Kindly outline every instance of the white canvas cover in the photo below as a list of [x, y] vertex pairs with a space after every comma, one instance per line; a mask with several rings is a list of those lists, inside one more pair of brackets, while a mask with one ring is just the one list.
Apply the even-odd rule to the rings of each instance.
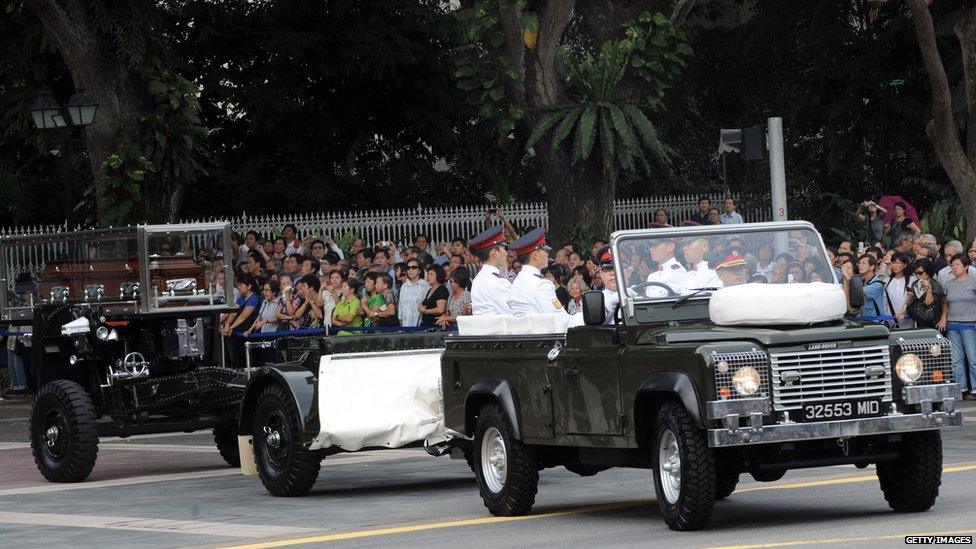
[[842, 319], [847, 310], [847, 301], [841, 285], [819, 282], [815, 283], [780, 284], [745, 284], [720, 289], [711, 295], [709, 305], [709, 316], [715, 324], [725, 326], [748, 325], [809, 324]]
[[568, 316], [561, 314], [532, 314], [523, 316], [505, 315], [470, 315], [457, 317], [459, 335], [466, 336], [513, 335], [537, 335], [566, 333], [568, 327], [582, 325], [582, 313]]
[[395, 448], [426, 439], [431, 444], [450, 439], [445, 428], [442, 404], [440, 359], [444, 349], [425, 349], [414, 351], [326, 355], [321, 358], [319, 371], [318, 388], [320, 431], [312, 445], [313, 449], [337, 446], [349, 452], [368, 447], [382, 447]]

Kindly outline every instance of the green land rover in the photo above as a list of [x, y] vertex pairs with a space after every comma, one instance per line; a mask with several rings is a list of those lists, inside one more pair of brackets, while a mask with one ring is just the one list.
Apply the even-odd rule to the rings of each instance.
[[585, 477], [614, 466], [651, 468], [657, 502], [670, 529], [691, 530], [707, 527], [715, 500], [732, 495], [743, 472], [760, 481], [777, 481], [790, 469], [852, 464], [861, 469], [874, 464], [885, 499], [896, 512], [926, 511], [934, 504], [941, 480], [942, 456], [940, 429], [962, 425], [962, 413], [953, 408], [961, 393], [952, 376], [950, 344], [939, 332], [923, 329], [889, 331], [886, 326], [843, 319], [847, 301], [826, 258], [823, 242], [813, 226], [803, 221], [621, 231], [613, 234], [611, 248], [618, 295], [593, 291], [583, 295], [583, 325], [560, 331], [550, 319], [482, 316], [462, 318], [459, 335], [449, 336], [441, 363], [446, 427], [473, 442], [465, 454], [473, 467], [486, 508], [494, 515], [518, 515], [531, 511], [541, 469], [561, 466]]

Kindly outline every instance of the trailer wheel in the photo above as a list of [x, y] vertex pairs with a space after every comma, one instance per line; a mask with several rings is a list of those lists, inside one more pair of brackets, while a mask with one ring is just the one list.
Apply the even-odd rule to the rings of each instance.
[[299, 416], [285, 390], [276, 384], [271, 384], [262, 391], [257, 404], [252, 431], [256, 466], [263, 485], [272, 495], [282, 497], [300, 496], [306, 494], [316, 482], [321, 465], [321, 454], [307, 449], [301, 441], [301, 428]]
[[497, 405], [491, 404], [481, 410], [477, 420], [474, 441], [474, 468], [482, 499], [491, 514], [498, 516], [509, 516], [524, 515], [530, 511], [535, 499], [539, 477], [539, 467], [531, 448], [512, 436], [509, 422], [505, 415]]
[[656, 498], [669, 529], [681, 531], [703, 529], [709, 524], [717, 492], [715, 456], [706, 441], [704, 431], [697, 427], [683, 406], [672, 400], [662, 406], [657, 415], [652, 457], [654, 468], [654, 479]]
[[241, 467], [237, 432], [235, 428], [236, 421], [229, 420], [226, 424], [213, 428], [213, 435], [215, 444], [220, 455], [229, 466], [236, 467]]
[[924, 512], [933, 506], [938, 495], [941, 478], [943, 456], [940, 431], [924, 431], [902, 435], [900, 458], [896, 461], [878, 463], [876, 470], [884, 496], [890, 507], [897, 512]]
[[35, 463], [43, 477], [52, 482], [67, 483], [84, 481], [90, 474], [97, 458], [98, 440], [95, 409], [90, 395], [77, 383], [66, 380], [57, 380], [44, 385], [38, 393], [33, 404], [30, 417], [31, 447]]

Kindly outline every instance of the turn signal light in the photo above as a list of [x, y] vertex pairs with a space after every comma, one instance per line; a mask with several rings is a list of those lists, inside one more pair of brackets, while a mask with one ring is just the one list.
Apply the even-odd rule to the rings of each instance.
[[718, 391], [718, 394], [720, 398], [725, 399], [729, 398], [731, 395], [731, 391], [729, 387], [720, 387]]
[[934, 382], [942, 382], [944, 378], [943, 372], [939, 371], [934, 371], [931, 376], [931, 377]]

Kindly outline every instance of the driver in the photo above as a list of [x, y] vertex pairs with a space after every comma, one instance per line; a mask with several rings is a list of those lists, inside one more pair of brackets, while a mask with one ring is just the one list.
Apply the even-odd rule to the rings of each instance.
[[718, 286], [728, 287], [747, 283], [749, 272], [747, 261], [740, 255], [729, 255], [718, 261], [716, 265], [715, 271], [721, 282]]
[[709, 250], [709, 242], [705, 236], [693, 236], [682, 239], [682, 250], [689, 269], [683, 279], [683, 287], [688, 290], [710, 287], [721, 287], [722, 284], [715, 271], [709, 267], [709, 263], [704, 259]]
[[605, 245], [597, 250], [594, 255], [601, 272], [601, 277], [604, 283], [604, 287], [601, 291], [604, 297], [604, 306], [605, 310], [604, 325], [610, 325], [614, 324], [615, 311], [620, 301], [618, 289], [613, 262], [612, 249], [610, 245]]
[[[649, 274], [647, 278], [648, 283], [664, 284], [679, 295], [683, 292], [683, 280], [687, 272], [685, 268], [675, 259], [675, 240], [671, 238], [663, 238], [652, 241], [650, 248], [651, 259], [658, 264], [656, 271]], [[664, 297], [668, 295], [667, 289], [660, 286], [653, 285], [646, 288], [645, 293], [646, 297]]]

